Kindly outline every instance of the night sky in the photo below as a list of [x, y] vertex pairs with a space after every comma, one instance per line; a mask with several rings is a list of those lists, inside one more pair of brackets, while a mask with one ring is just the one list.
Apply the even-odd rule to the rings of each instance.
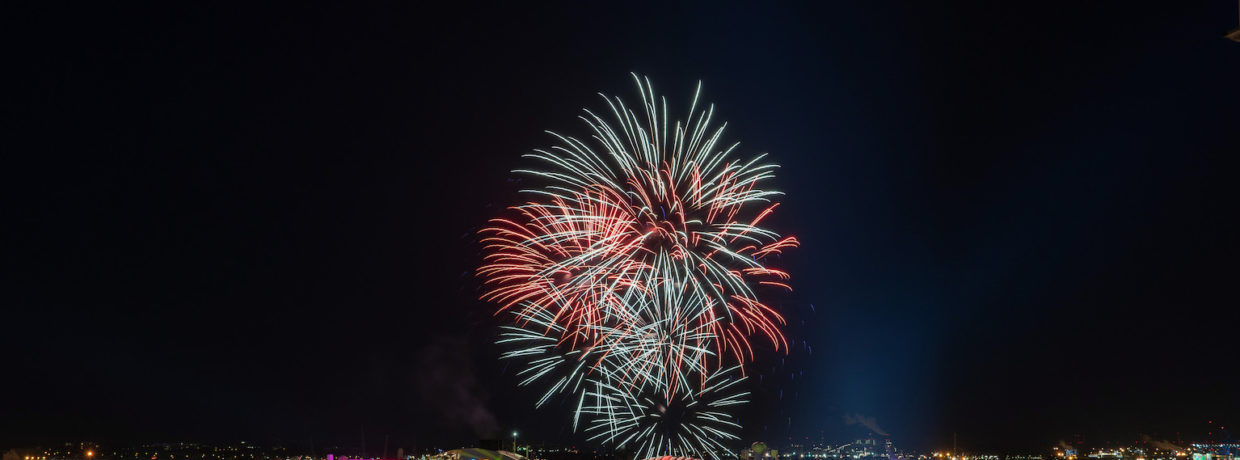
[[5, 5], [3, 218], [6, 273], [0, 295], [0, 448], [82, 438], [115, 443], [152, 440], [247, 441], [295, 446], [357, 446], [364, 431], [372, 449], [388, 434], [395, 447], [453, 447], [518, 429], [526, 440], [573, 440], [566, 405], [532, 410], [538, 392], [517, 388], [513, 370], [499, 360], [492, 306], [478, 302], [476, 229], [517, 199], [519, 155], [554, 142], [544, 129], [581, 134], [580, 109], [601, 107], [596, 91], [636, 99], [629, 72], [648, 74], [676, 112], [699, 80], [745, 156], [766, 151], [783, 166], [774, 185], [788, 194], [772, 227], [798, 236], [804, 245], [776, 263], [793, 273], [794, 292], [771, 301], [790, 319], [791, 355], [768, 353], [753, 366], [755, 402], [740, 414], [746, 440], [843, 442], [868, 432], [848, 419], [872, 417], [899, 447], [947, 448], [955, 431], [963, 448], [1005, 450], [1042, 448], [1076, 435], [1093, 442], [1206, 437], [1207, 422], [1240, 424], [1237, 208], [1240, 138], [1240, 46], [1221, 37], [1238, 23], [1234, 0], [1141, 5], [1136, 2], [854, 2], [816, 6], [579, 4], [343, 7], [257, 7], [244, 3], [133, 8], [38, 2]]

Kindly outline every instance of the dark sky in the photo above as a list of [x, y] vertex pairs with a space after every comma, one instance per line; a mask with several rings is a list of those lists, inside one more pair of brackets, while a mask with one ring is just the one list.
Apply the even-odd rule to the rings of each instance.
[[1077, 434], [1092, 442], [1133, 440], [1142, 435], [1203, 439], [1210, 422], [1240, 424], [1236, 217], [1240, 144], [1240, 45], [1221, 37], [1238, 23], [1235, 1], [1141, 2], [854, 2], [817, 6], [580, 4], [487, 6], [257, 7], [245, 3], [131, 8], [40, 2], [5, 4], [4, 186], [5, 272], [0, 309], [0, 446], [83, 438], [120, 442], [166, 439], [356, 446], [364, 431], [372, 451], [385, 434], [403, 447], [451, 446], [515, 428], [527, 439], [571, 439], [565, 407], [531, 410], [537, 392], [517, 388], [512, 370], [499, 361], [490, 307], [477, 301], [475, 229], [516, 199], [513, 169], [524, 165], [518, 155], [553, 142], [543, 129], [580, 133], [579, 109], [599, 106], [597, 91], [633, 98], [630, 71], [648, 74], [672, 104], [687, 104], [698, 79], [745, 154], [767, 151], [783, 166], [776, 184], [788, 196], [774, 225], [804, 242], [780, 263], [794, 274], [795, 292], [773, 301], [791, 320], [792, 355], [769, 355], [753, 365], [755, 403], [741, 415], [747, 440], [847, 440], [866, 431], [844, 423], [845, 415], [872, 417], [901, 447], [944, 448], [957, 431], [962, 446], [980, 449], [1040, 448]]

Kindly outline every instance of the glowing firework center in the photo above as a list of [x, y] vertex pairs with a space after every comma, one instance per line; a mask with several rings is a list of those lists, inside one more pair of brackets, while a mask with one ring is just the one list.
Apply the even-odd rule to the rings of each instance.
[[589, 129], [582, 137], [551, 133], [558, 143], [525, 155], [539, 168], [516, 170], [543, 186], [523, 191], [528, 201], [513, 206], [509, 217], [493, 219], [480, 233], [486, 256], [478, 272], [487, 287], [481, 299], [498, 304], [498, 313], [511, 319], [498, 341], [511, 347], [502, 357], [522, 362], [521, 384], [545, 388], [539, 406], [556, 396], [575, 402], [572, 423], [593, 441], [634, 449], [643, 457], [688, 455], [711, 459], [726, 450], [724, 443], [738, 441], [733, 407], [746, 403], [742, 369], [755, 355], [754, 339], [786, 351], [782, 316], [755, 294], [759, 285], [788, 289], [788, 273], [768, 266], [767, 259], [799, 244], [795, 237], [783, 237], [760, 225], [777, 207], [780, 193], [759, 187], [774, 176], [776, 165], [762, 162], [765, 154], [742, 160], [732, 155], [738, 144], [721, 144], [724, 125], [713, 125], [714, 106], [699, 108], [700, 84], [683, 122], [672, 118], [663, 99], [655, 96], [650, 80], [634, 76], [642, 103], [631, 108], [618, 98], [603, 97], [610, 114], [600, 116], [587, 109], [581, 117]]

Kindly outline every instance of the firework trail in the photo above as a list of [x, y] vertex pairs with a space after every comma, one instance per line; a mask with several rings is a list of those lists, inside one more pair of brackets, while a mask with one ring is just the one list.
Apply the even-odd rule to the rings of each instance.
[[[723, 409], [741, 403], [744, 393], [731, 391], [754, 354], [753, 337], [781, 350], [789, 347], [780, 329], [785, 318], [757, 297], [760, 286], [788, 289], [788, 273], [766, 266], [766, 259], [798, 244], [794, 237], [782, 237], [760, 225], [778, 206], [779, 193], [760, 188], [778, 166], [762, 162], [764, 154], [744, 161], [731, 156], [738, 144], [722, 145], [720, 141], [725, 125], [713, 126], [714, 106], [698, 109], [699, 84], [685, 121], [669, 122], [666, 101], [656, 97], [649, 80], [633, 75], [643, 104], [632, 109], [620, 99], [602, 96], [610, 112], [608, 119], [588, 110], [580, 117], [590, 129], [586, 140], [550, 132], [558, 143], [526, 155], [543, 167], [516, 171], [537, 178], [542, 187], [523, 191], [530, 199], [512, 208], [512, 217], [492, 220], [480, 233], [486, 255], [478, 272], [486, 287], [482, 299], [498, 304], [497, 314], [509, 314], [513, 322], [504, 328], [500, 342], [515, 347], [503, 357], [523, 360], [522, 385], [550, 382], [539, 406], [558, 393], [577, 399], [574, 427], [584, 418], [592, 439], [639, 447], [645, 453], [708, 453], [720, 447], [720, 440], [733, 439], [726, 429], [735, 427]], [[689, 415], [673, 417], [655, 415], [669, 407]]]
[[732, 431], [741, 428], [727, 411], [731, 407], [745, 404], [748, 393], [736, 388], [745, 379], [731, 377], [739, 369], [735, 368], [714, 371], [707, 380], [707, 387], [698, 392], [686, 393], [670, 400], [661, 397], [657, 391], [649, 392], [610, 383], [607, 374], [591, 379], [592, 386], [584, 393], [591, 403], [580, 409], [582, 413], [593, 416], [590, 426], [585, 429], [591, 441], [601, 441], [615, 445], [632, 445], [639, 459], [663, 455], [708, 457], [715, 458], [718, 452], [727, 452], [724, 442], [740, 440]]
[[[660, 378], [663, 372], [676, 372], [678, 368], [664, 369], [661, 357], [678, 352], [664, 350], [676, 344], [652, 334], [633, 340], [619, 339], [616, 348], [634, 348], [618, 352], [614, 351], [559, 349], [556, 337], [561, 331], [545, 318], [534, 318], [527, 322], [515, 321], [528, 327], [504, 326], [499, 343], [515, 345], [513, 350], [504, 354], [505, 359], [524, 359], [528, 366], [518, 372], [524, 386], [544, 380], [553, 380], [538, 403], [542, 404], [558, 393], [573, 395], [575, 404], [574, 430], [583, 422], [590, 441], [632, 448], [641, 458], [659, 455], [695, 456], [701, 458], [717, 458], [717, 452], [727, 451], [724, 442], [739, 440], [732, 432], [740, 427], [726, 410], [744, 403], [748, 393], [738, 388], [744, 377], [739, 375], [739, 365], [726, 369], [710, 370], [703, 389], [681, 392], [669, 399], [666, 387], [670, 379]], [[644, 371], [653, 375], [638, 379], [634, 376]], [[661, 325], [650, 325], [656, 330]]]

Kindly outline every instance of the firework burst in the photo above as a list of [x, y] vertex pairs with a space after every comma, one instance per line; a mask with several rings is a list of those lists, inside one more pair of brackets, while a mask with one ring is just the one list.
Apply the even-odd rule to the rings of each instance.
[[[542, 187], [524, 191], [529, 201], [513, 207], [513, 217], [493, 220], [481, 233], [486, 253], [480, 273], [486, 288], [482, 298], [499, 305], [497, 313], [509, 313], [513, 319], [500, 340], [515, 347], [504, 357], [525, 360], [522, 385], [551, 381], [539, 404], [559, 393], [573, 395], [578, 402], [574, 426], [584, 416], [593, 439], [637, 446], [652, 453], [713, 451], [733, 426], [723, 409], [740, 403], [741, 393], [728, 393], [755, 352], [750, 338], [760, 338], [778, 350], [788, 348], [781, 330], [783, 316], [757, 298], [758, 285], [788, 289], [788, 273], [767, 266], [766, 259], [798, 244], [794, 237], [782, 237], [760, 225], [778, 207], [779, 193], [759, 187], [773, 176], [776, 165], [763, 162], [764, 154], [744, 161], [733, 157], [737, 144], [721, 144], [725, 124], [713, 125], [714, 106], [699, 109], [700, 84], [684, 121], [670, 122], [666, 101], [656, 97], [649, 80], [634, 75], [643, 104], [632, 109], [620, 99], [605, 97], [609, 118], [587, 110], [581, 117], [591, 133], [587, 140], [551, 132], [558, 143], [527, 155], [543, 168], [517, 170], [540, 180]], [[657, 416], [658, 408], [677, 410], [693, 416]]]

